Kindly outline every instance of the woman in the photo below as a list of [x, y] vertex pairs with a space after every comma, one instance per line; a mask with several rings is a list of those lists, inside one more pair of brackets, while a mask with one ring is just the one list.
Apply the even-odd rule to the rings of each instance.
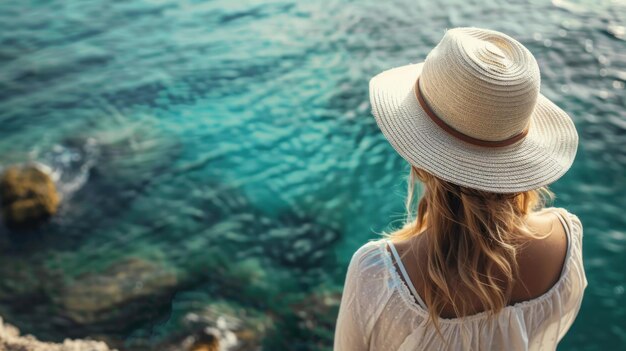
[[[393, 147], [411, 166], [407, 204], [408, 218], [404, 227], [382, 239], [366, 243], [353, 256], [349, 265], [335, 333], [335, 350], [554, 350], [575, 319], [587, 284], [582, 263], [582, 225], [577, 217], [563, 209], [543, 207], [552, 194], [545, 187], [559, 178], [570, 168], [576, 153], [578, 138], [573, 122], [566, 113], [539, 93], [540, 78], [538, 65], [531, 53], [517, 41], [502, 33], [476, 28], [458, 28], [447, 31], [441, 41], [429, 54], [424, 62], [391, 69], [376, 76], [370, 81], [370, 99], [377, 124]], [[423, 182], [423, 194], [416, 208], [412, 205], [413, 186], [416, 180]]]

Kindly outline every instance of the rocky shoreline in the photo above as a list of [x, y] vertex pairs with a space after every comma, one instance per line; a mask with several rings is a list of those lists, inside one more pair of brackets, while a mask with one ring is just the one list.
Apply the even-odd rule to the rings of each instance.
[[110, 349], [104, 342], [89, 340], [75, 340], [67, 339], [60, 343], [43, 342], [30, 335], [20, 335], [20, 331], [15, 327], [9, 324], [4, 323], [0, 317], [0, 351], [115, 351], [115, 349]]

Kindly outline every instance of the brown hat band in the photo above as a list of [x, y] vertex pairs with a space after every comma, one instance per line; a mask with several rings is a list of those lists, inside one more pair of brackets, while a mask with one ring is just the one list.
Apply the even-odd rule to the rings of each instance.
[[471, 144], [484, 147], [504, 147], [515, 143], [525, 137], [528, 133], [529, 128], [527, 127], [519, 133], [509, 138], [503, 140], [493, 141], [483, 140], [472, 137], [462, 133], [453, 128], [437, 116], [434, 112], [428, 105], [422, 96], [419, 84], [419, 77], [416, 82], [415, 90], [415, 94], [420, 105], [433, 122], [435, 122], [438, 126], [449, 134], [458, 139]]

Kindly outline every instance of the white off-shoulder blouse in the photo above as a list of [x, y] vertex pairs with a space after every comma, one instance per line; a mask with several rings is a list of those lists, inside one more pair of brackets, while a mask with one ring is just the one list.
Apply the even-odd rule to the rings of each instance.
[[559, 280], [550, 290], [536, 298], [505, 307], [492, 319], [484, 312], [462, 318], [438, 318], [443, 339], [437, 333], [431, 322], [427, 323], [428, 313], [424, 306], [417, 303], [413, 296], [421, 300], [412, 286], [409, 279], [401, 279], [403, 268], [400, 260], [395, 260], [402, 271], [397, 271], [393, 264], [392, 254], [386, 249], [387, 241], [382, 239], [366, 243], [354, 253], [349, 265], [335, 331], [334, 350], [339, 351], [364, 350], [521, 350], [554, 350], [574, 321], [578, 313], [587, 284], [582, 259], [582, 224], [576, 216], [561, 208], [548, 208], [556, 213], [564, 226], [568, 239], [567, 253]]

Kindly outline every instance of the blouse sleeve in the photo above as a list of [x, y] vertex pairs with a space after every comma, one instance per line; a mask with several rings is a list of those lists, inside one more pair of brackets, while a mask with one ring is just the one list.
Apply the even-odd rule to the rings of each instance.
[[336, 325], [334, 340], [334, 351], [345, 351], [368, 350], [368, 348], [363, 326], [363, 320], [360, 315], [357, 300], [357, 292], [359, 277], [359, 267], [362, 248], [353, 255], [349, 264], [346, 277]]

